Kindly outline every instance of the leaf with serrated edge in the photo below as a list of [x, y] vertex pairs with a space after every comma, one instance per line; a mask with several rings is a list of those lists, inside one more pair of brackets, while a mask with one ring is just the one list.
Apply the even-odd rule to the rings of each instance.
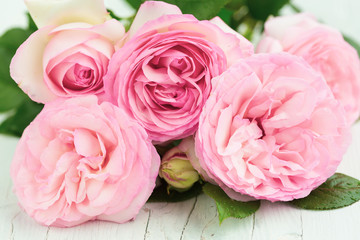
[[340, 208], [350, 205], [360, 200], [360, 181], [356, 179], [340, 173], [336, 173], [331, 177], [324, 183], [316, 189], [311, 192], [307, 197], [300, 199], [293, 200], [291, 203], [295, 205], [300, 208], [308, 209], [313, 210], [328, 210]]
[[203, 192], [215, 200], [217, 208], [219, 215], [219, 220], [220, 224], [227, 218], [232, 217], [241, 219], [251, 215], [255, 213], [259, 209], [260, 205], [260, 201], [254, 201], [246, 202], [236, 201], [228, 197], [224, 191], [219, 187], [208, 183], [203, 186]]

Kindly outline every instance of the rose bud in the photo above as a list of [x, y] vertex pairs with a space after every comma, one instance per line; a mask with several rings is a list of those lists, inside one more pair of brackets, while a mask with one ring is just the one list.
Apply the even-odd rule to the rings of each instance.
[[180, 192], [185, 191], [192, 187], [193, 184], [199, 180], [199, 176], [197, 172], [193, 167], [186, 153], [181, 151], [179, 147], [174, 147], [167, 152], [163, 157], [159, 173], [159, 176], [165, 180], [168, 184], [168, 192], [170, 189], [174, 189]]

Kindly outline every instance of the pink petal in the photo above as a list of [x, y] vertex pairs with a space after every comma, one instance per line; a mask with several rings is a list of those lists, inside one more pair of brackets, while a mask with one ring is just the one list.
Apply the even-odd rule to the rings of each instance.
[[93, 135], [90, 131], [83, 129], [75, 129], [74, 134], [74, 143], [76, 151], [79, 154], [86, 157], [97, 156], [101, 153], [101, 148], [98, 140], [97, 137]]
[[177, 6], [169, 4], [163, 2], [153, 1], [147, 1], [141, 5], [137, 13], [129, 31], [129, 38], [130, 38], [147, 22], [155, 19], [160, 17], [164, 15], [169, 15], [182, 14], [181, 11]]

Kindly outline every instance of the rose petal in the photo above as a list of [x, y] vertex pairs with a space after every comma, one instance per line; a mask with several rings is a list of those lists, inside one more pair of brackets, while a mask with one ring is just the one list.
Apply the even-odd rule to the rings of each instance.
[[85, 22], [94, 25], [103, 23], [109, 16], [106, 10], [103, 0], [64, 0], [66, 1], [50, 0], [45, 1], [43, 0], [24, 0], [27, 7], [38, 28], [41, 28], [48, 25], [60, 25], [65, 24], [71, 22]]
[[53, 28], [52, 26], [48, 26], [38, 30], [29, 37], [18, 49], [10, 64], [10, 72], [11, 76], [14, 80], [24, 92], [28, 94], [30, 98], [34, 101], [44, 103], [50, 101], [56, 97], [47, 87], [43, 79], [43, 66], [41, 65], [44, 52], [47, 44], [49, 40], [49, 34]]
[[177, 6], [169, 4], [163, 2], [153, 1], [147, 1], [141, 5], [136, 15], [128, 32], [130, 38], [147, 22], [155, 19], [164, 15], [182, 14], [180, 9]]

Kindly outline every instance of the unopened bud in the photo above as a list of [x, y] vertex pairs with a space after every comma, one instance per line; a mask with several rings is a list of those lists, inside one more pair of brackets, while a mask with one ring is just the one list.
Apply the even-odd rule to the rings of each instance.
[[170, 188], [173, 188], [178, 191], [185, 191], [189, 189], [193, 184], [199, 180], [199, 176], [197, 171], [193, 167], [186, 154], [186, 153], [182, 152], [178, 147], [174, 147], [165, 154], [162, 160], [161, 167], [160, 166], [159, 176], [161, 177], [169, 184]]

